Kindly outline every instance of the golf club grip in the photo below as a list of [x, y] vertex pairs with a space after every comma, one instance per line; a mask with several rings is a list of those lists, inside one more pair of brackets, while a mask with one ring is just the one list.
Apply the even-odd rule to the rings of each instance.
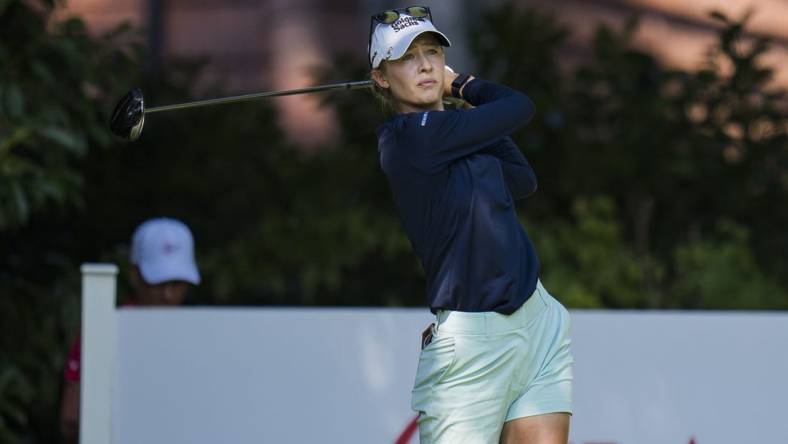
[[247, 94], [229, 97], [203, 100], [178, 104], [161, 106], [144, 109], [145, 114], [157, 112], [197, 107], [227, 103], [235, 103], [268, 97], [283, 96], [325, 91], [339, 89], [361, 89], [372, 85], [372, 80], [366, 80], [362, 81], [358, 81], [315, 86], [279, 91], [271, 91]]

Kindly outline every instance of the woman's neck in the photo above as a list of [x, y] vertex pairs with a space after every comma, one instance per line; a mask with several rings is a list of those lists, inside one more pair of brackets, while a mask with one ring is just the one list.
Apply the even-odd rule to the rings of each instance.
[[435, 103], [428, 105], [420, 106], [407, 103], [400, 102], [397, 108], [399, 114], [402, 114], [414, 112], [437, 111], [443, 111], [444, 109], [443, 101], [440, 100]]

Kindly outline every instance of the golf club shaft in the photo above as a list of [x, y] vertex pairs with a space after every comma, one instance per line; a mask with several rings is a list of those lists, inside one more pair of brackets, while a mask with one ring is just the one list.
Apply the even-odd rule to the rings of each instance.
[[371, 80], [366, 80], [362, 81], [357, 81], [324, 85], [277, 91], [271, 91], [247, 94], [222, 98], [209, 99], [191, 102], [147, 108], [144, 110], [145, 114], [157, 112], [174, 110], [221, 104], [242, 102], [267, 97], [283, 96], [325, 91], [340, 89], [359, 89], [367, 87], [373, 84]]

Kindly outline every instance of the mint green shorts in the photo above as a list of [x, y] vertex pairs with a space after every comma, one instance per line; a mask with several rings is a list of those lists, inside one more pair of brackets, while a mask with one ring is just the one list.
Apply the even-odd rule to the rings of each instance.
[[536, 291], [515, 313], [508, 315], [490, 312], [439, 311], [433, 331], [432, 341], [421, 351], [412, 396], [412, 408], [419, 413], [420, 443], [498, 443], [505, 422], [513, 419], [555, 412], [571, 413], [572, 381], [572, 358], [570, 352], [570, 319], [567, 310], [538, 283]]

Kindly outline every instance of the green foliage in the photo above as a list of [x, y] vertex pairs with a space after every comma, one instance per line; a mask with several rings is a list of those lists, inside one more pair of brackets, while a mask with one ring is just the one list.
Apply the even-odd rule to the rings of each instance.
[[80, 193], [82, 178], [75, 164], [88, 150], [89, 145], [106, 146], [110, 143], [97, 98], [107, 94], [117, 94], [117, 75], [107, 75], [107, 67], [111, 66], [120, 71], [130, 63], [123, 48], [112, 44], [119, 37], [118, 33], [95, 39], [89, 36], [82, 21], [74, 18], [59, 22], [49, 21], [52, 3], [44, 3], [35, 8], [27, 1], [6, 1], [0, 11], [0, 142], [0, 230], [9, 230], [25, 224], [33, 214], [52, 205], [69, 206], [81, 203]]
[[[7, 443], [40, 442], [58, 442], [57, 420], [62, 369], [73, 333], [78, 312], [79, 281], [73, 272], [53, 282], [39, 283], [29, 276], [20, 276], [10, 282], [4, 278], [2, 284], [4, 297], [0, 299], [0, 323], [2, 330], [0, 341], [0, 442]], [[47, 268], [42, 266], [40, 272]]]
[[604, 307], [615, 308], [633, 308], [642, 307], [649, 300], [643, 296], [645, 280], [644, 271], [647, 267], [624, 239], [615, 204], [609, 197], [600, 196], [592, 198], [578, 198], [572, 206], [572, 222], [558, 221], [539, 227], [532, 231], [543, 265], [545, 284], [551, 291], [560, 296], [563, 302], [571, 307], [596, 308]]
[[[120, 85], [129, 83], [128, 71], [136, 50], [128, 41], [129, 31], [125, 28], [100, 37], [90, 37], [81, 19], [73, 18], [57, 21], [51, 19], [55, 1], [35, 2], [7, 0], [0, 3], [0, 243], [2, 250], [0, 257], [0, 361], [0, 442], [56, 442], [56, 418], [60, 379], [65, 353], [74, 328], [78, 290], [76, 284], [77, 258], [69, 256], [64, 247], [71, 241], [68, 224], [55, 224], [52, 216], [84, 208], [83, 190], [84, 178], [81, 163], [89, 149], [109, 147], [111, 140], [106, 130], [107, 115], [101, 105], [107, 96], [118, 96]], [[53, 225], [36, 221], [46, 214], [52, 218]]]
[[[485, 15], [473, 31], [480, 54], [480, 73], [530, 93], [540, 111], [532, 123], [514, 136], [535, 167], [541, 190], [520, 208], [538, 227], [532, 234], [540, 247], [545, 279], [570, 306], [748, 308], [780, 306], [776, 301], [788, 299], [785, 250], [788, 236], [783, 229], [788, 219], [784, 202], [788, 196], [785, 173], [788, 160], [786, 125], [788, 113], [785, 91], [770, 88], [771, 69], [761, 63], [769, 41], [760, 37], [748, 39], [744, 33], [746, 18], [736, 22], [716, 12], [713, 16], [720, 22], [719, 43], [710, 49], [706, 66], [696, 73], [664, 69], [652, 55], [630, 44], [638, 23], [634, 18], [620, 30], [599, 26], [591, 43], [592, 57], [564, 71], [557, 64], [566, 33], [551, 15], [506, 5]], [[685, 254], [676, 254], [693, 239], [713, 232], [722, 218], [734, 221], [751, 234], [746, 240], [726, 239], [735, 252], [751, 256], [752, 268], [731, 268], [745, 273], [738, 277], [745, 287], [766, 280], [774, 296], [766, 305], [757, 296], [736, 298], [736, 305], [716, 299], [694, 303], [676, 294], [675, 280], [684, 278]], [[702, 267], [706, 279], [719, 279], [720, 285], [731, 276], [712, 263], [694, 261], [694, 268]], [[512, 29], [542, 30], [541, 35], [514, 39]], [[599, 202], [615, 211], [607, 218]], [[607, 228], [594, 231], [596, 222]], [[587, 206], [595, 211], [578, 210]]]
[[34, 390], [26, 377], [14, 366], [6, 364], [0, 364], [0, 398], [4, 401], [0, 405], [0, 442], [15, 442], [17, 439], [16, 433], [29, 427], [28, 419], [26, 408], [32, 400], [34, 394]]
[[676, 277], [670, 290], [676, 307], [692, 308], [738, 309], [745, 308], [776, 309], [785, 310], [788, 306], [788, 300], [785, 296], [785, 290], [772, 278], [762, 271], [755, 261], [749, 242], [749, 233], [747, 229], [729, 221], [720, 221], [714, 233], [704, 238], [692, 240], [676, 249], [675, 255]]

